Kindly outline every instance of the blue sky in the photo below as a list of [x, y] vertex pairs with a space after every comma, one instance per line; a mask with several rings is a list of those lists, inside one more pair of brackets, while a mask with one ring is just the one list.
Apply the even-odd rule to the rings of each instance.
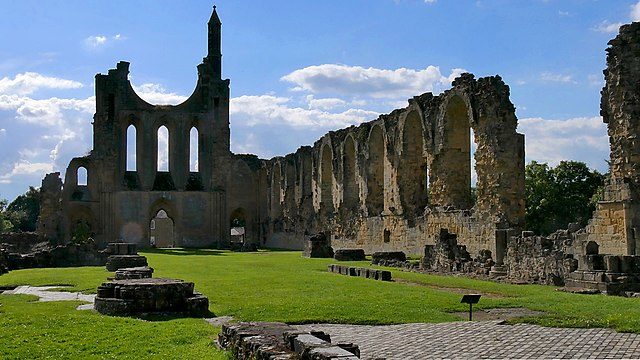
[[[640, 5], [635, 1], [573, 0], [395, 0], [255, 1], [229, 0], [216, 2], [223, 25], [223, 75], [231, 80], [231, 114], [232, 152], [255, 153], [264, 158], [288, 153], [312, 142], [328, 131], [367, 121], [406, 104], [406, 98], [428, 91], [439, 92], [449, 87], [452, 79], [464, 69], [479, 77], [500, 74], [509, 85], [520, 123], [518, 130], [526, 135], [527, 159], [555, 164], [562, 159], [581, 160], [604, 172], [609, 151], [605, 127], [598, 114], [607, 41], [614, 37], [620, 24], [640, 19]], [[206, 54], [206, 25], [211, 12], [212, 1], [57, 1], [0, 1], [3, 17], [0, 28], [0, 198], [13, 199], [30, 185], [39, 186], [44, 172], [64, 171], [71, 157], [83, 155], [92, 148], [91, 119], [94, 111], [93, 84], [95, 73], [104, 73], [122, 59], [131, 62], [131, 81], [142, 97], [155, 103], [178, 103], [189, 95], [195, 86], [196, 66]]]

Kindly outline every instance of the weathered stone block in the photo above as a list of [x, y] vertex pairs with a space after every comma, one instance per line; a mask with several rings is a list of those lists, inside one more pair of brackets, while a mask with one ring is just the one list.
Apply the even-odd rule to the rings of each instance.
[[340, 261], [360, 261], [365, 260], [365, 253], [363, 249], [340, 249], [335, 251], [334, 259]]

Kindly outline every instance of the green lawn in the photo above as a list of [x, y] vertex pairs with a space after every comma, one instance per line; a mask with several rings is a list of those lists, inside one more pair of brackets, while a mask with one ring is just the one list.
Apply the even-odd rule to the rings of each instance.
[[[640, 332], [640, 300], [596, 295], [579, 295], [560, 292], [549, 286], [501, 284], [464, 278], [428, 275], [392, 270], [395, 282], [382, 282], [327, 273], [325, 266], [335, 260], [302, 258], [299, 252], [263, 251], [256, 253], [236, 253], [212, 250], [176, 250], [144, 252], [155, 271], [154, 276], [178, 278], [195, 282], [196, 289], [209, 297], [211, 311], [218, 315], [230, 315], [240, 320], [282, 321], [291, 323], [322, 322], [373, 324], [456, 321], [461, 319], [449, 313], [456, 311], [465, 311], [467, 307], [459, 303], [462, 292], [480, 292], [485, 294], [476, 308], [509, 307], [525, 307], [546, 312], [544, 316], [518, 320], [550, 326], [609, 327], [622, 331]], [[77, 357], [93, 356], [99, 358], [120, 357], [130, 353], [132, 358], [156, 356], [160, 358], [197, 357], [225, 358], [211, 343], [218, 330], [198, 319], [180, 319], [150, 322], [132, 318], [113, 318], [75, 309], [76, 303], [65, 302], [51, 303], [30, 302], [28, 297], [0, 295], [0, 359], [10, 354], [18, 358], [54, 356]], [[0, 276], [0, 285], [71, 285], [73, 291], [95, 292], [96, 287], [110, 275], [103, 268], [88, 267], [82, 268], [20, 270]], [[369, 266], [367, 262], [353, 262], [354, 266]]]

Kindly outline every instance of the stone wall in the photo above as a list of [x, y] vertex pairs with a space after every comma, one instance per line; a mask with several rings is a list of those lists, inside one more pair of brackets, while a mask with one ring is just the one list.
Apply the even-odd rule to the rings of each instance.
[[536, 236], [526, 231], [520, 236], [510, 238], [504, 262], [509, 278], [518, 281], [561, 286], [570, 273], [577, 269], [577, 262], [574, 258], [574, 241], [584, 237], [584, 230], [576, 234], [566, 230], [561, 230], [547, 237]]
[[[428, 93], [410, 99], [407, 107], [381, 116], [376, 120], [326, 134], [311, 147], [302, 147], [296, 153], [264, 161], [267, 188], [266, 196], [258, 201], [268, 203], [263, 216], [263, 241], [268, 247], [293, 241], [303, 244], [305, 233], [329, 232], [333, 248], [362, 248], [367, 252], [400, 250], [412, 255], [421, 255], [425, 244], [434, 244], [442, 228], [458, 235], [458, 241], [475, 254], [484, 249], [495, 250], [495, 233], [499, 229], [521, 228], [524, 223], [524, 137], [516, 132], [517, 121], [513, 106], [509, 100], [509, 89], [498, 76], [476, 79], [470, 74], [464, 74], [453, 82], [453, 88], [438, 96]], [[473, 199], [471, 189], [471, 130], [476, 144], [477, 202]]]
[[610, 178], [607, 182], [602, 200], [598, 205], [595, 213], [587, 228], [590, 241], [597, 242], [604, 253], [626, 255], [640, 255], [640, 241], [636, 240], [640, 230], [640, 143], [636, 140], [640, 131], [640, 124], [637, 120], [640, 115], [640, 90], [637, 85], [640, 80], [640, 59], [637, 55], [640, 50], [640, 22], [622, 26], [616, 38], [610, 41], [607, 51], [607, 68], [604, 72], [606, 82], [601, 94], [601, 115], [607, 126], [610, 145]]

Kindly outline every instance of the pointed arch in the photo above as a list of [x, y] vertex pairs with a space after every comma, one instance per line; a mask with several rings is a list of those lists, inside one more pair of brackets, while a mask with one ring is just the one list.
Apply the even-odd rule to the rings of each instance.
[[446, 172], [443, 172], [443, 184], [445, 188], [444, 194], [445, 198], [445, 205], [451, 205], [460, 209], [466, 209], [472, 207], [471, 182], [471, 175], [472, 171], [471, 162], [471, 139], [470, 112], [467, 104], [461, 97], [456, 95], [451, 98], [447, 104], [444, 121], [444, 130], [445, 132], [442, 165], [446, 166]]
[[198, 128], [194, 126], [190, 128], [189, 137], [189, 172], [199, 172], [199, 133]]
[[323, 212], [330, 214], [334, 212], [333, 196], [332, 192], [333, 186], [333, 160], [331, 148], [327, 143], [322, 148], [321, 154], [320, 173], [320, 207]]
[[169, 146], [170, 136], [168, 128], [164, 124], [158, 128], [157, 133], [157, 171], [169, 172], [169, 161], [170, 160], [169, 153]]
[[402, 152], [398, 172], [398, 181], [400, 198], [404, 213], [408, 215], [417, 215], [423, 211], [427, 204], [427, 192], [428, 182], [427, 163], [424, 153], [424, 141], [422, 121], [418, 112], [414, 110], [409, 113], [404, 121], [402, 137]]
[[383, 131], [379, 125], [374, 125], [369, 136], [369, 154], [367, 170], [367, 194], [366, 203], [369, 216], [378, 216], [384, 211], [384, 161], [385, 151]]
[[81, 166], [77, 168], [76, 175], [76, 184], [79, 186], [87, 186], [88, 182], [88, 171], [86, 167], [82, 166]]
[[130, 124], [127, 128], [126, 133], [126, 171], [137, 171], [137, 129], [134, 124]]
[[343, 146], [343, 207], [346, 209], [355, 209], [359, 203], [359, 190], [356, 178], [356, 155], [355, 142], [351, 136], [347, 136]]

